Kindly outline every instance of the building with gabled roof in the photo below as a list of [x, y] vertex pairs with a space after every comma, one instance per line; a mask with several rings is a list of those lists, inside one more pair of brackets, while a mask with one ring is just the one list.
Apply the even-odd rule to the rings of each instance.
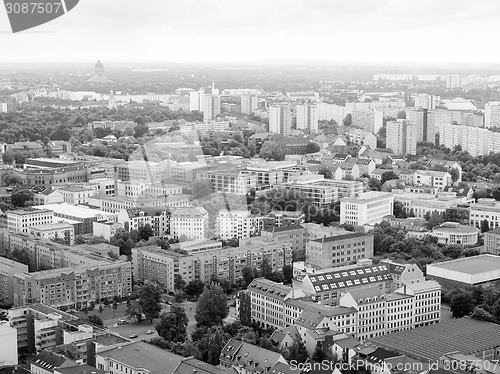
[[279, 329], [273, 331], [272, 335], [270, 336], [270, 340], [277, 345], [281, 349], [289, 347], [295, 343], [301, 341], [301, 337], [295, 325], [294, 325]]
[[391, 275], [393, 280], [393, 289], [396, 290], [404, 285], [408, 285], [425, 281], [424, 275], [421, 269], [416, 264], [404, 263], [400, 263], [393, 261], [389, 259], [382, 259], [380, 263], [386, 264]]
[[254, 374], [270, 373], [273, 367], [279, 363], [288, 364], [281, 354], [244, 342], [231, 338], [222, 350], [219, 358], [221, 366], [227, 368], [232, 368], [239, 374], [245, 374], [256, 373]]
[[41, 350], [37, 355], [30, 359], [30, 367], [31, 373], [42, 374], [53, 374], [55, 369], [60, 368], [64, 368], [73, 366], [77, 366], [77, 363], [61, 355], [56, 354], [45, 350]]
[[386, 265], [382, 264], [375, 266], [367, 266], [363, 267], [354, 265], [337, 268], [327, 269], [312, 274], [308, 274], [304, 276], [300, 275], [293, 279], [293, 286], [301, 290], [307, 295], [312, 297], [312, 299], [326, 305], [337, 305], [340, 297], [341, 293], [360, 288], [365, 288], [369, 285], [376, 285], [386, 293], [392, 292], [393, 288], [393, 284], [392, 277]]
[[183, 358], [174, 370], [172, 374], [191, 374], [195, 373], [202, 374], [222, 374], [226, 372], [217, 367], [199, 360], [193, 357], [186, 357], [188, 358]]

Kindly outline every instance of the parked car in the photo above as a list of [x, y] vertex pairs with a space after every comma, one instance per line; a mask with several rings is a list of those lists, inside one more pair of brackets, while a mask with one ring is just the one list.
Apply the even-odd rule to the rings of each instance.
[[139, 337], [138, 336], [137, 334], [133, 334], [128, 337], [132, 339]]
[[128, 320], [122, 319], [121, 318], [118, 322], [118, 325], [124, 325], [129, 323]]
[[148, 334], [152, 334], [155, 332], [152, 330], [148, 330], [147, 329], [146, 334], [150, 335]]

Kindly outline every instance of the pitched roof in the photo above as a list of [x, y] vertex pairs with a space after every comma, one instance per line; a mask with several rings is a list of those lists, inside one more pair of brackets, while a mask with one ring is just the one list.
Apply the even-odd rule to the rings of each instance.
[[241, 365], [252, 371], [263, 372], [267, 372], [280, 361], [284, 360], [280, 354], [254, 345], [234, 339], [230, 339], [226, 345], [222, 350], [220, 356], [221, 361], [230, 361], [233, 363]]
[[189, 357], [181, 360], [179, 364], [172, 373], [175, 374], [191, 374], [195, 373], [200, 374], [220, 374], [224, 373], [224, 371], [212, 365], [199, 360], [193, 357]]
[[[350, 290], [348, 293], [353, 297], [353, 299], [357, 301], [362, 300], [369, 298], [371, 299], [377, 296], [378, 297], [384, 295], [384, 293], [380, 288], [376, 286], [371, 286], [373, 287], [370, 287], [359, 289]], [[381, 300], [379, 297], [376, 301]]]
[[34, 365], [38, 366], [46, 370], [53, 371], [53, 369], [58, 367], [64, 364], [68, 360], [66, 357], [43, 350], [39, 354], [34, 357], [31, 361]]
[[399, 356], [401, 356], [401, 355], [394, 351], [390, 351], [386, 349], [378, 347], [374, 352], [373, 352], [368, 356], [368, 360], [377, 363], [381, 364], [382, 363], [387, 359]]
[[268, 280], [264, 278], [258, 278], [253, 280], [247, 288], [247, 290], [255, 292], [264, 295], [284, 300], [284, 299], [292, 290], [292, 288], [288, 286]]
[[372, 236], [372, 234], [364, 233], [352, 233], [348, 234], [333, 236], [322, 238], [312, 240], [310, 240], [314, 242], [325, 243], [332, 242], [340, 240], [344, 240], [353, 238], [364, 237]]
[[299, 316], [295, 322], [295, 324], [306, 328], [309, 329], [314, 329], [318, 328], [318, 326], [326, 317], [316, 312], [306, 310], [306, 311], [302, 312]]

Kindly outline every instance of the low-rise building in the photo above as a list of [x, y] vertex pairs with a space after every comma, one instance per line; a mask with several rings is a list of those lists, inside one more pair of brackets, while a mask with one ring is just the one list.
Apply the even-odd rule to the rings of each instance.
[[262, 226], [262, 218], [251, 214], [250, 210], [227, 210], [226, 209], [219, 211], [216, 221], [216, 236], [223, 240], [227, 240], [235, 238], [239, 239], [248, 238], [259, 234]]
[[43, 225], [48, 224], [52, 224], [53, 220], [53, 211], [46, 209], [25, 209], [21, 210], [17, 210], [7, 211], [7, 222], [9, 230], [19, 232], [28, 233], [31, 226]]
[[64, 222], [55, 222], [48, 224], [43, 224], [29, 227], [29, 231], [30, 235], [41, 238], [57, 241], [64, 244], [69, 245], [74, 245], [74, 225]]
[[481, 223], [484, 221], [488, 222], [490, 230], [492, 230], [499, 227], [500, 221], [500, 204], [494, 199], [484, 198], [478, 200], [477, 204], [471, 204], [470, 209], [470, 225], [481, 229]]
[[179, 207], [172, 210], [170, 217], [170, 235], [178, 240], [181, 236], [185, 236], [190, 239], [206, 239], [208, 236], [208, 212], [202, 207]]
[[17, 330], [13, 327], [12, 327], [8, 321], [0, 321], [0, 369], [6, 370], [17, 367], [18, 363], [17, 340]]
[[286, 245], [291, 247], [293, 256], [293, 261], [300, 261], [305, 259], [306, 253], [306, 244], [307, 240], [306, 235], [306, 230], [300, 225], [289, 225], [285, 226], [277, 227], [267, 230], [261, 230], [261, 237], [266, 239], [271, 240], [276, 243], [282, 243]]
[[350, 198], [345, 198], [341, 199], [340, 214], [341, 212], [340, 223], [343, 224], [348, 224], [356, 226], [362, 226], [366, 224], [372, 225], [381, 222], [384, 216], [391, 215], [393, 214], [393, 208], [394, 198], [392, 194], [383, 192], [373, 191], [361, 193], [358, 197]]
[[405, 285], [410, 285], [416, 283], [424, 282], [425, 278], [423, 273], [418, 266], [419, 265], [408, 263], [399, 263], [392, 261], [388, 259], [382, 259], [381, 262], [387, 266], [393, 280], [393, 289], [396, 290]]
[[500, 228], [497, 228], [484, 233], [484, 246], [482, 250], [482, 253], [490, 254], [495, 255], [500, 255]]
[[477, 244], [478, 241], [479, 229], [475, 227], [468, 226], [453, 222], [446, 222], [432, 229], [432, 235], [438, 238], [438, 244], [456, 244], [466, 246], [471, 246]]

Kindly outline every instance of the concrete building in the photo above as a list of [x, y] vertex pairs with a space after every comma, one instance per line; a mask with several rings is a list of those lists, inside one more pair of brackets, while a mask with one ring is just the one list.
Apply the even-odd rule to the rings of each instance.
[[366, 224], [371, 224], [380, 223], [383, 219], [384, 216], [393, 214], [393, 206], [394, 198], [392, 194], [383, 192], [373, 191], [361, 193], [358, 197], [350, 198], [341, 198], [341, 212], [340, 223], [344, 225], [344, 223], [356, 226], [362, 226]]
[[388, 259], [382, 259], [380, 262], [387, 266], [393, 280], [393, 289], [396, 290], [405, 285], [409, 285], [417, 283], [424, 282], [425, 278], [423, 273], [418, 266], [419, 265], [409, 263], [403, 264], [392, 261]]
[[67, 245], [74, 245], [74, 227], [72, 224], [64, 222], [54, 222], [54, 223], [31, 226], [29, 229], [29, 234], [36, 237], [52, 240], [57, 240]]
[[172, 210], [170, 217], [170, 235], [177, 239], [183, 236], [185, 236], [190, 239], [206, 239], [208, 235], [208, 212], [202, 207], [180, 207]]
[[420, 108], [419, 109], [411, 110], [408, 113], [407, 119], [414, 123], [416, 127], [416, 136], [417, 142], [429, 142], [435, 144], [435, 129], [434, 124], [428, 121], [428, 110]]
[[445, 288], [449, 289], [455, 287], [470, 288], [470, 287], [483, 285], [484, 286], [491, 284], [496, 285], [500, 284], [500, 256], [485, 254], [475, 256], [431, 264], [427, 265], [427, 278], [435, 280]]
[[29, 233], [30, 227], [40, 225], [53, 224], [53, 212], [48, 209], [24, 209], [22, 210], [13, 210], [7, 211], [7, 226], [9, 230], [18, 232]]
[[460, 225], [459, 223], [451, 222], [446, 222], [442, 224], [433, 228], [432, 231], [432, 235], [438, 238], [438, 244], [456, 244], [466, 246], [471, 246], [476, 245], [478, 241], [479, 229], [475, 227], [473, 227], [466, 225]]
[[429, 110], [434, 110], [436, 106], [436, 104], [439, 99], [437, 96], [428, 94], [416, 94], [415, 97], [414, 103], [416, 108], [421, 108]]
[[485, 128], [496, 127], [500, 127], [500, 102], [489, 102], [485, 104], [485, 120], [484, 124]]
[[88, 198], [98, 193], [95, 189], [88, 187], [79, 186], [75, 185], [71, 185], [69, 186], [61, 187], [56, 190], [63, 196], [63, 202], [76, 205], [81, 204], [85, 204], [88, 202]]
[[18, 363], [17, 340], [17, 330], [13, 327], [11, 327], [9, 322], [5, 321], [0, 321], [0, 371], [8, 370], [17, 367]]
[[396, 155], [416, 155], [416, 150], [417, 139], [416, 136], [416, 125], [409, 121], [387, 121], [386, 138], [386, 147], [392, 150]]
[[358, 260], [373, 257], [373, 235], [364, 233], [352, 233], [343, 235], [325, 237], [308, 241], [306, 247], [306, 265], [316, 269], [326, 269], [355, 264]]
[[214, 240], [192, 240], [189, 241], [171, 244], [170, 246], [174, 251], [179, 250], [187, 252], [189, 254], [191, 254], [202, 251], [215, 250], [222, 249], [222, 242]]
[[383, 119], [384, 115], [383, 111], [375, 110], [353, 109], [351, 114], [352, 118], [352, 126], [363, 129], [372, 133], [376, 135], [383, 126]]
[[5, 303], [14, 304], [14, 275], [18, 273], [28, 272], [28, 265], [24, 264], [2, 257], [0, 257], [0, 300]]
[[440, 322], [441, 314], [441, 285], [433, 280], [424, 281], [405, 285], [395, 292], [401, 292], [413, 296], [414, 300], [412, 313], [414, 326], [418, 327]]
[[198, 178], [201, 179], [209, 179], [212, 183], [213, 190], [217, 192], [227, 193], [245, 196], [250, 189], [257, 187], [257, 175], [251, 172], [237, 169], [231, 170], [219, 170], [199, 173]]
[[241, 113], [250, 115], [254, 114], [255, 110], [258, 109], [258, 96], [254, 94], [248, 93], [243, 93], [241, 96]]
[[317, 133], [318, 129], [318, 119], [319, 115], [317, 105], [305, 104], [297, 104], [296, 109], [296, 129], [303, 129], [308, 130], [312, 133]]
[[216, 236], [223, 240], [227, 240], [235, 238], [240, 239], [247, 238], [258, 235], [262, 227], [262, 221], [261, 217], [253, 215], [249, 210], [220, 210], [217, 216], [216, 223]]
[[305, 259], [306, 253], [306, 248], [307, 236], [306, 231], [303, 226], [299, 225], [282, 225], [284, 226], [274, 227], [267, 230], [261, 230], [261, 237], [274, 242], [283, 244], [291, 247], [293, 256], [293, 261], [300, 261]]
[[482, 252], [482, 253], [495, 255], [500, 256], [500, 228], [497, 228], [484, 233], [484, 246]]
[[291, 110], [289, 106], [284, 104], [280, 105], [276, 105], [269, 107], [269, 132], [276, 134], [286, 135], [290, 134], [292, 122], [291, 115]]
[[471, 204], [470, 209], [470, 225], [481, 229], [481, 222], [487, 220], [491, 231], [499, 226], [500, 220], [500, 204], [494, 199], [489, 199], [483, 198], [478, 200], [477, 204]]

